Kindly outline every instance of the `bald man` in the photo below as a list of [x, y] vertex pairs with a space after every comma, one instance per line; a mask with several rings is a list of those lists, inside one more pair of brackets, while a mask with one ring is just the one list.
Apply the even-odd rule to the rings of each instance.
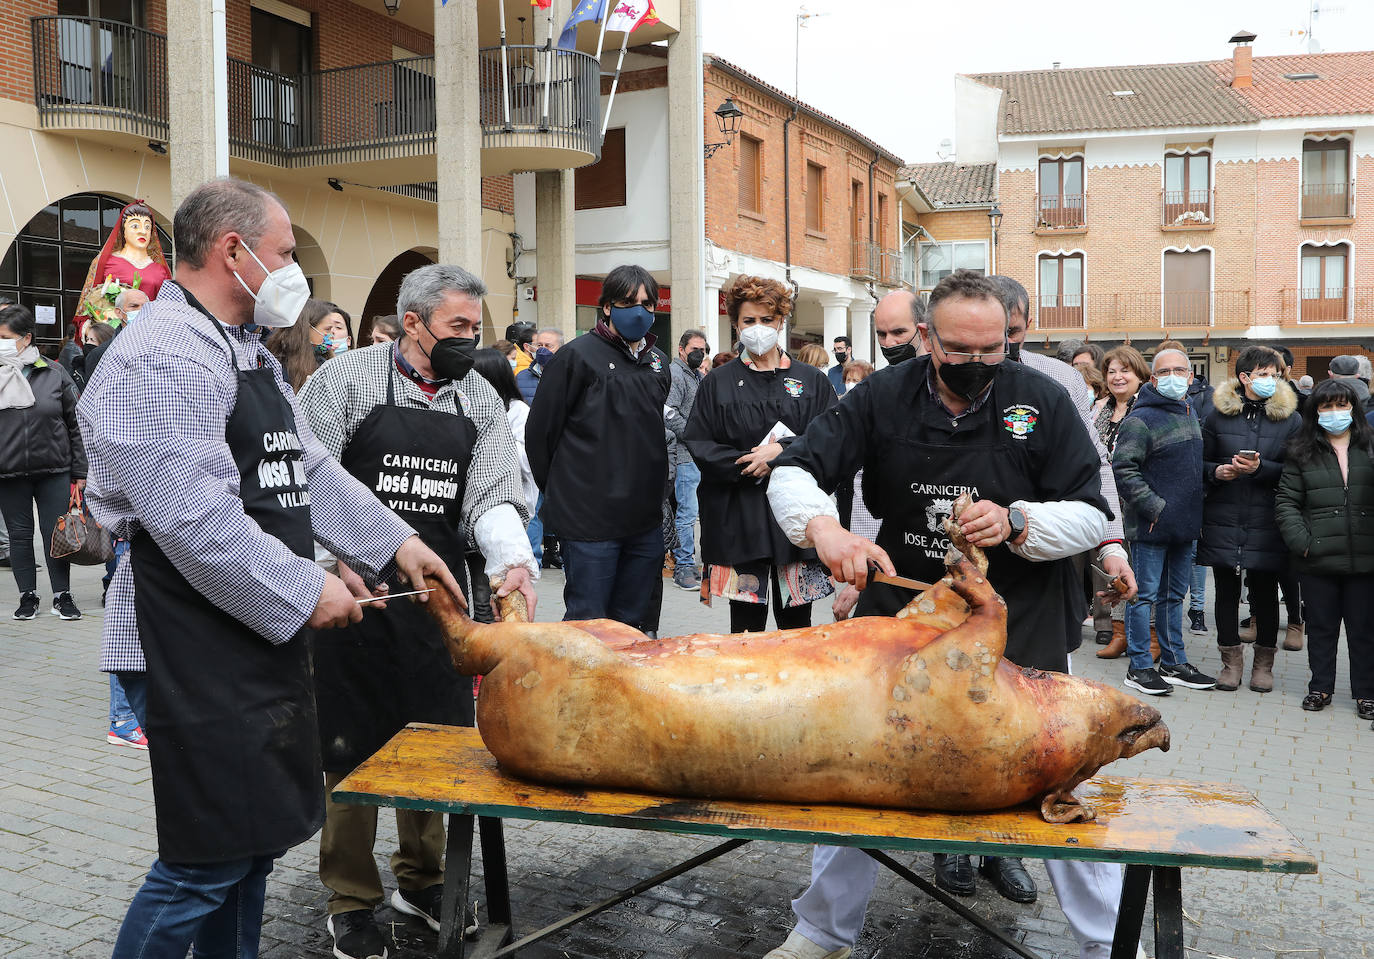
[[875, 332], [879, 347], [888, 364], [894, 364], [923, 355], [926, 351], [922, 337], [918, 335], [918, 329], [923, 326], [925, 318], [925, 307], [920, 297], [908, 290], [898, 290], [885, 295], [879, 302], [873, 314]]

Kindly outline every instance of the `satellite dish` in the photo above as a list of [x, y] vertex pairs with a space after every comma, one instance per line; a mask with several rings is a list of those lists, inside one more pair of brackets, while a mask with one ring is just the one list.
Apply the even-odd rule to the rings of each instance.
[[953, 144], [951, 139], [946, 138], [941, 141], [937, 150], [937, 154], [942, 161], [947, 159], [953, 154]]

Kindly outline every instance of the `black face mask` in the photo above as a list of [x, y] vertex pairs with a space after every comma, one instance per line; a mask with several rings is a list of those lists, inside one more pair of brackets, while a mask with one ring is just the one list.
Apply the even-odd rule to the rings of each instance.
[[1021, 343], [1008, 340], [1008, 347], [1007, 351], [1009, 359], [1019, 362], [1021, 358]]
[[970, 402], [977, 398], [984, 391], [997, 375], [1000, 365], [990, 365], [974, 361], [958, 364], [942, 363], [938, 371], [939, 377], [952, 392]]
[[82, 348], [83, 355], [89, 355], [91, 351], [95, 348], [97, 344], [83, 343]]
[[880, 349], [887, 362], [894, 365], [916, 357], [915, 336], [911, 341], [895, 346], [881, 346]]
[[701, 349], [692, 349], [687, 354], [686, 361], [689, 368], [693, 370], [699, 369], [705, 358], [705, 350]]
[[842, 364], [846, 362], [848, 358], [848, 352], [837, 350], [832, 352], [837, 362], [838, 363]]

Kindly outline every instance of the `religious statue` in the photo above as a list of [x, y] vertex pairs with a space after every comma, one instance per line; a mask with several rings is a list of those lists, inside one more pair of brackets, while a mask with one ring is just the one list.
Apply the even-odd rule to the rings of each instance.
[[154, 299], [163, 282], [171, 277], [154, 225], [152, 209], [140, 200], [135, 200], [122, 209], [119, 218], [98, 255], [92, 262], [83, 288], [75, 322], [76, 326], [75, 336], [79, 339], [82, 327], [90, 319], [108, 323], [118, 328], [126, 317], [116, 304], [117, 297], [126, 290], [137, 289], [150, 299]]

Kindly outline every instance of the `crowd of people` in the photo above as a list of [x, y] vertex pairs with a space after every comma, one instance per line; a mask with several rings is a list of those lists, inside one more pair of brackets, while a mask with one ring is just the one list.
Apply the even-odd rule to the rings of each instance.
[[[365, 346], [340, 305], [310, 297], [285, 208], [271, 193], [238, 180], [215, 180], [190, 193], [174, 216], [177, 272], [81, 326], [67, 366], [41, 357], [27, 308], [0, 308], [0, 499], [23, 620], [38, 614], [36, 549], [82, 494], [116, 546], [107, 579], [100, 668], [111, 675], [111, 741], [151, 749], [159, 855], [123, 921], [114, 956], [167, 955], [234, 937], [253, 955], [272, 860], [323, 826], [318, 864], [335, 956], [385, 956], [387, 939], [373, 916], [385, 893], [374, 855], [376, 808], [332, 803], [329, 791], [409, 721], [472, 725], [475, 687], [454, 681], [441, 635], [417, 604], [390, 598], [434, 577], [488, 621], [494, 600], [519, 591], [533, 616], [541, 568], [562, 568], [565, 620], [614, 619], [656, 637], [665, 583], [726, 604], [731, 632], [783, 629], [811, 625], [816, 603], [828, 598], [832, 617], [896, 614], [916, 594], [870, 578], [872, 568], [933, 582], [943, 576], [950, 524], [990, 557], [988, 576], [1009, 607], [1006, 659], [1025, 667], [1069, 672], [1087, 626], [1104, 660], [1129, 656], [1123, 683], [1148, 696], [1184, 689], [1271, 692], [1279, 649], [1307, 651], [1309, 711], [1333, 703], [1339, 631], [1345, 626], [1352, 692], [1359, 717], [1374, 720], [1374, 658], [1363, 630], [1374, 574], [1374, 421], [1363, 357], [1337, 356], [1317, 386], [1293, 379], [1291, 354], [1254, 344], [1236, 352], [1233, 375], [1212, 388], [1171, 340], [1150, 351], [1069, 341], [1052, 357], [1027, 349], [1030, 297], [1017, 280], [956, 270], [928, 297], [897, 290], [877, 303], [872, 321], [885, 369], [856, 358], [848, 337], [792, 348], [793, 290], [772, 278], [739, 276], [724, 293], [734, 343], [712, 345], [703, 329], [684, 330], [669, 355], [652, 332], [659, 285], [642, 266], [617, 266], [602, 282], [595, 328], [566, 342], [560, 329], [515, 322], [492, 347], [480, 347], [485, 284], [461, 265], [426, 265], [403, 278], [393, 316], [373, 317]], [[811, 886], [793, 903], [797, 926], [768, 959], [844, 959], [857, 940], [878, 866], [856, 849], [816, 847]], [[439, 929], [444, 831], [439, 815], [398, 809], [392, 906]], [[1116, 865], [1058, 861], [1045, 866], [1084, 958], [1109, 954], [1122, 881]], [[1009, 900], [1033, 902], [1039, 892], [1019, 858], [936, 856], [937, 885], [970, 896], [979, 874]], [[1220, 672], [1213, 678], [1188, 660], [1182, 602], [1190, 592], [1189, 630], [1204, 633], [1209, 569]], [[66, 563], [44, 550], [56, 615], [77, 619]]]

